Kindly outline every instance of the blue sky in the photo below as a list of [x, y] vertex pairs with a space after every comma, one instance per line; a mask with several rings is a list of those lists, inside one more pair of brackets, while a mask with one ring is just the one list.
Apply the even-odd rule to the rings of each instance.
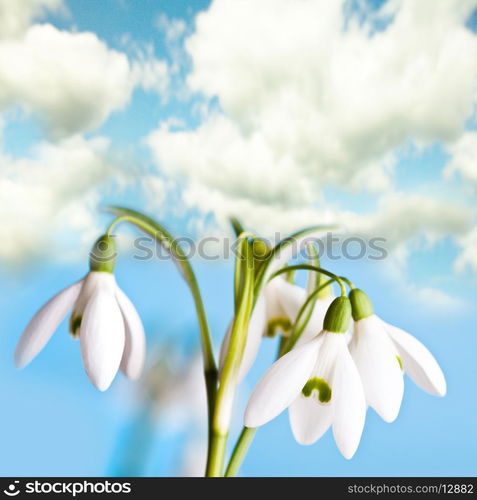
[[[347, 233], [384, 237], [389, 255], [384, 261], [329, 261], [329, 267], [346, 275], [369, 293], [380, 316], [416, 335], [432, 350], [446, 374], [449, 390], [445, 399], [430, 397], [407, 380], [405, 400], [397, 422], [385, 425], [371, 410], [357, 455], [349, 463], [339, 455], [329, 432], [316, 446], [302, 447], [294, 443], [285, 414], [260, 430], [242, 470], [245, 475], [475, 475], [477, 436], [474, 426], [476, 368], [473, 362], [477, 256], [475, 194], [477, 190], [477, 138], [476, 131], [477, 72], [476, 2], [409, 2], [304, 2], [294, 10], [283, 0], [273, 2], [113, 0], [41, 0], [13, 8], [0, 0], [0, 110], [2, 127], [0, 157], [0, 236], [5, 243], [0, 250], [0, 391], [2, 402], [0, 471], [2, 475], [100, 475], [116, 473], [136, 414], [141, 411], [134, 396], [139, 386], [119, 379], [107, 393], [96, 392], [85, 376], [77, 343], [69, 338], [64, 324], [38, 359], [20, 373], [13, 368], [12, 355], [17, 338], [33, 313], [53, 294], [86, 272], [88, 247], [110, 218], [100, 208], [109, 203], [124, 204], [154, 214], [175, 233], [195, 236], [227, 234], [226, 216], [234, 213], [259, 234], [285, 233], [312, 223], [339, 223]], [[150, 346], [169, 341], [185, 356], [196, 348], [196, 325], [188, 291], [169, 262], [137, 262], [124, 250], [117, 269], [117, 280], [134, 301], [144, 321]], [[232, 303], [232, 263], [195, 261], [217, 347], [229, 321]], [[172, 429], [164, 416], [150, 429], [152, 441], [143, 474], [179, 474], [187, 432]], [[242, 390], [241, 403], [272, 359], [276, 347], [268, 341]]]

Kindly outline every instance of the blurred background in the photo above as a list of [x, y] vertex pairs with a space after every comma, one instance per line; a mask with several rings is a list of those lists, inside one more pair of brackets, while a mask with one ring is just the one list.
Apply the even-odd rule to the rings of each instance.
[[[311, 224], [339, 224], [342, 234], [383, 239], [387, 257], [375, 261], [372, 253], [323, 256], [323, 265], [348, 277], [369, 293], [380, 316], [412, 333], [433, 352], [446, 374], [449, 392], [443, 400], [424, 393], [406, 378], [406, 392], [399, 419], [388, 425], [369, 410], [361, 444], [354, 458], [347, 462], [336, 449], [330, 431], [315, 446], [303, 447], [294, 442], [285, 413], [259, 430], [241, 472], [245, 476], [475, 476], [477, 459], [476, 401], [477, 227], [477, 0], [345, 0], [218, 0], [210, 1], [114, 0], [0, 0], [0, 476], [201, 475], [204, 467], [206, 424], [196, 319], [189, 292], [171, 262], [157, 259], [139, 260], [132, 254], [134, 231], [122, 227], [116, 278], [141, 313], [148, 339], [148, 365], [144, 377], [135, 384], [119, 375], [107, 393], [96, 392], [84, 374], [79, 347], [63, 324], [42, 353], [22, 372], [13, 368], [13, 352], [18, 338], [31, 316], [52, 295], [86, 273], [89, 247], [111, 219], [103, 209], [108, 204], [123, 204], [155, 216], [175, 234], [192, 238], [232, 236], [226, 218], [234, 214], [259, 235], [271, 237]], [[233, 262], [221, 254], [217, 260], [193, 258], [217, 351], [231, 317]], [[276, 355], [276, 340], [266, 340], [238, 395], [231, 444], [239, 431], [248, 393]]]

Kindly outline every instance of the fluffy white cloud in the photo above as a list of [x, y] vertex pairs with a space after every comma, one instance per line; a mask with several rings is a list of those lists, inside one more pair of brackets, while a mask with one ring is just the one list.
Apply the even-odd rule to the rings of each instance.
[[10, 38], [22, 34], [29, 26], [32, 20], [43, 16], [48, 11], [58, 10], [63, 4], [63, 0], [0, 0], [0, 38]]
[[[67, 248], [68, 245], [60, 244], [59, 237], [66, 238], [73, 231], [82, 235], [85, 243], [89, 244], [98, 233], [96, 212], [101, 190], [106, 182], [110, 183], [113, 175], [112, 168], [105, 159], [110, 143], [104, 138], [97, 138], [89, 141], [77, 136], [60, 142], [55, 145], [44, 143], [37, 145], [29, 159], [14, 159], [5, 155], [0, 155], [0, 169], [2, 173], [0, 180], [0, 218], [3, 222], [0, 226], [0, 258], [11, 262], [20, 261], [26, 257], [50, 254], [56, 250]], [[74, 244], [78, 244], [77, 233]]]
[[[379, 160], [409, 140], [430, 141], [453, 138], [461, 132], [474, 103], [477, 77], [477, 38], [463, 25], [477, 2], [454, 0], [436, 2], [429, 0], [392, 2], [383, 16], [394, 16], [386, 29], [370, 34], [373, 15], [361, 25], [344, 8], [345, 2], [331, 2], [324, 0], [264, 0], [260, 2], [225, 0], [213, 2], [209, 10], [198, 16], [195, 32], [186, 42], [194, 66], [189, 78], [190, 87], [210, 97], [217, 97], [225, 114], [239, 129], [245, 144], [252, 143], [258, 134], [279, 160], [285, 157], [293, 164], [297, 175], [308, 176], [309, 181], [322, 185], [328, 181], [344, 184], [358, 184], [361, 189], [371, 188], [366, 179], [374, 174], [368, 170], [373, 162], [379, 170]], [[213, 139], [203, 143], [203, 150], [216, 145]], [[248, 157], [254, 162], [252, 145]], [[363, 177], [362, 170], [367, 170], [370, 175]], [[283, 185], [289, 178], [282, 177]]]
[[[446, 193], [445, 186], [434, 190], [419, 189], [397, 192], [393, 175], [398, 161], [413, 143], [424, 149], [438, 142], [455, 145], [451, 150], [452, 160], [445, 172], [457, 171], [469, 181], [474, 142], [464, 138], [466, 121], [472, 116], [477, 96], [477, 37], [465, 24], [477, 4], [477, 0], [419, 0], [391, 0], [379, 10], [373, 10], [369, 3], [320, 0], [223, 0], [213, 1], [209, 9], [196, 16], [195, 31], [184, 41], [192, 65], [187, 80], [189, 88], [209, 103], [196, 128], [171, 126], [165, 122], [145, 139], [160, 170], [173, 188], [181, 193], [180, 207], [198, 215], [198, 227], [204, 228], [204, 219], [224, 225], [228, 215], [239, 214], [253, 228], [268, 235], [312, 223], [337, 223], [356, 233], [387, 238], [387, 246], [399, 253], [412, 241], [430, 244], [450, 234], [457, 243], [471, 231], [474, 214]], [[329, 194], [329, 187], [368, 197], [367, 209], [344, 207]], [[432, 288], [412, 290], [425, 301], [432, 295], [435, 304], [457, 306], [446, 294]]]
[[34, 112], [58, 135], [67, 135], [96, 128], [107, 118], [112, 111], [123, 108], [129, 100], [134, 84], [129, 61], [124, 54], [110, 49], [92, 33], [74, 33], [59, 30], [51, 25], [33, 25], [25, 33], [22, 38], [0, 41], [0, 108], [5, 109], [17, 105]]
[[[390, 192], [396, 154], [412, 140], [425, 145], [441, 140], [451, 141], [461, 134], [475, 102], [477, 79], [477, 37], [464, 26], [477, 1], [446, 0], [442, 2], [405, 0], [389, 2], [378, 13], [368, 8], [365, 21], [360, 23], [344, 2], [330, 2], [323, 0], [264, 0], [260, 2], [224, 0], [214, 3], [196, 18], [196, 30], [185, 42], [193, 65], [188, 80], [190, 88], [220, 102], [221, 112], [209, 112], [195, 130], [181, 130], [163, 125], [149, 136], [147, 141], [160, 168], [182, 188], [185, 205], [222, 220], [231, 213], [240, 213], [260, 226], [267, 225], [273, 212], [283, 228], [305, 220], [350, 217], [332, 202], [331, 208], [323, 209], [323, 188], [330, 184], [351, 190], [375, 193]], [[396, 232], [394, 211], [389, 213], [393, 225], [377, 216], [368, 218], [366, 224]], [[417, 233], [433, 220], [431, 208], [421, 222], [407, 223]], [[436, 201], [436, 214], [453, 207]], [[375, 30], [377, 21], [390, 23], [385, 29]], [[401, 208], [409, 216], [406, 200]]]

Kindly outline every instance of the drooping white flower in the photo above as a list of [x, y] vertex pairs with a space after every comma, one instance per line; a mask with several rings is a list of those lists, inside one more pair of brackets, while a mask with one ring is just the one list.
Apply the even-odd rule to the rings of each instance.
[[257, 427], [263, 425], [288, 408], [292, 430], [297, 441], [302, 444], [311, 444], [318, 440], [331, 425], [335, 441], [341, 453], [347, 458], [351, 458], [358, 447], [365, 421], [366, 407], [364, 393], [357, 369], [349, 353], [346, 340], [343, 334], [347, 331], [350, 319], [350, 307], [348, 299], [341, 297], [334, 300], [325, 317], [324, 328], [317, 336], [295, 348], [275, 362], [260, 380], [251, 396], [245, 413], [244, 424], [248, 427]]
[[95, 386], [102, 392], [109, 387], [120, 368], [130, 379], [137, 379], [142, 371], [145, 355], [145, 334], [140, 318], [132, 303], [116, 283], [110, 262], [104, 261], [90, 267], [95, 270], [90, 271], [86, 277], [61, 291], [46, 303], [34, 316], [25, 329], [18, 343], [15, 353], [15, 362], [20, 369], [32, 361], [44, 347], [69, 311], [73, 311], [70, 318], [70, 330], [73, 336], [79, 337], [83, 361], [87, 375]]
[[354, 334], [349, 346], [351, 354], [358, 368], [362, 380], [367, 402], [386, 422], [393, 422], [397, 417], [399, 412], [404, 390], [403, 371], [407, 373], [419, 387], [434, 395], [444, 396], [446, 392], [446, 383], [444, 375], [436, 360], [425, 346], [414, 337], [400, 329], [386, 323], [380, 318], [374, 314], [370, 300], [362, 290], [355, 289], [350, 292], [354, 321]]

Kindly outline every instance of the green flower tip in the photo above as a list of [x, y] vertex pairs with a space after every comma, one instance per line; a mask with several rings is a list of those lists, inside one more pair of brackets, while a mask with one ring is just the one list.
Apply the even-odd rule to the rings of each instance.
[[116, 250], [116, 244], [113, 237], [107, 235], [103, 235], [95, 242], [90, 253], [90, 271], [113, 273], [117, 253]]
[[359, 289], [352, 289], [349, 294], [349, 298], [351, 303], [353, 319], [356, 321], [366, 318], [373, 315], [373, 307], [371, 302], [369, 298], [365, 292]]
[[351, 318], [351, 307], [350, 300], [346, 297], [337, 297], [330, 305], [325, 316], [323, 326], [324, 330], [334, 333], [345, 333], [348, 329]]

